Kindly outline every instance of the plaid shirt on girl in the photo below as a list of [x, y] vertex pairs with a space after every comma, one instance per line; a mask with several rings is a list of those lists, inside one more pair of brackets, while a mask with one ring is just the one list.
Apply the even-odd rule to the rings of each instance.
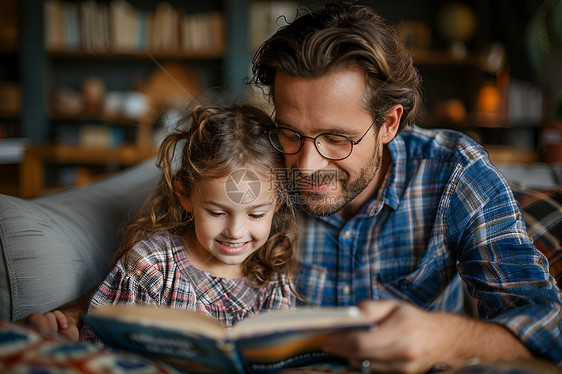
[[[220, 278], [195, 268], [187, 258], [182, 238], [166, 233], [160, 233], [136, 244], [132, 250], [122, 257], [91, 298], [88, 313], [102, 305], [145, 303], [182, 309], [201, 311], [222, 323], [225, 327], [229, 328], [242, 319], [255, 314], [262, 310], [285, 309], [295, 304], [295, 299], [284, 276], [277, 276], [265, 287], [257, 289], [250, 287], [246, 282], [246, 278], [232, 279]], [[94, 332], [86, 325], [80, 333], [80, 340], [86, 340], [101, 344]]]
[[562, 298], [553, 278], [549, 273], [546, 259], [535, 247], [528, 235], [519, 207], [506, 181], [490, 161], [484, 148], [459, 132], [444, 130], [425, 130], [415, 127], [401, 131], [388, 146], [393, 162], [378, 193], [352, 218], [347, 221], [337, 214], [326, 217], [303, 216], [300, 244], [301, 271], [296, 291], [313, 305], [354, 305], [362, 299], [402, 299], [427, 309], [463, 313], [472, 308], [478, 318], [500, 323], [509, 329], [532, 350], [562, 364]]

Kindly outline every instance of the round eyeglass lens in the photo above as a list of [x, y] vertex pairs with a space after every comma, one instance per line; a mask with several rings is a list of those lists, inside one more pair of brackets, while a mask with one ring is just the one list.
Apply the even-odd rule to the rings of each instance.
[[325, 157], [331, 159], [342, 159], [348, 157], [352, 150], [352, 144], [350, 140], [346, 137], [341, 135], [331, 134], [322, 134], [316, 138], [315, 145], [319, 152]]
[[300, 149], [302, 140], [298, 133], [288, 129], [278, 128], [270, 131], [269, 136], [271, 142], [274, 147], [279, 151], [286, 154], [293, 154], [297, 153]]

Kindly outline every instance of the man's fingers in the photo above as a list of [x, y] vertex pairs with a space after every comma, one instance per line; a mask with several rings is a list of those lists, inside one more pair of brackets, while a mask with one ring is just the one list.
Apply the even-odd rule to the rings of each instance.
[[[376, 339], [376, 333], [379, 327], [376, 327], [374, 331], [357, 331], [345, 333], [334, 334], [328, 337], [324, 346], [325, 351], [335, 354], [343, 355], [349, 358], [354, 357], [364, 357], [365, 353], [375, 347], [381, 347], [389, 342]], [[358, 306], [363, 314], [370, 320], [378, 324], [382, 324], [384, 320], [394, 313], [399, 306], [397, 303], [391, 300], [375, 301], [370, 300], [359, 303]]]
[[380, 339], [380, 335], [378, 331], [370, 332], [366, 331], [356, 332], [337, 334], [330, 336], [323, 347], [326, 352], [345, 357], [349, 359], [361, 359], [367, 357], [372, 357], [380, 359], [394, 359], [395, 352], [398, 342], [393, 336], [388, 339]]
[[394, 300], [384, 300], [382, 301], [368, 301], [362, 302], [358, 305], [362, 313], [377, 324], [376, 328], [372, 331], [357, 331], [333, 335], [328, 338], [324, 347], [327, 352], [343, 356], [349, 359], [359, 360], [370, 357], [379, 362], [403, 361], [404, 351], [407, 347], [408, 340], [404, 340], [411, 329], [414, 310], [411, 305], [405, 302], [400, 303]]
[[398, 308], [402, 306], [398, 301], [394, 300], [367, 300], [359, 303], [358, 306], [363, 313], [371, 320], [375, 322], [381, 322], [394, 312]]

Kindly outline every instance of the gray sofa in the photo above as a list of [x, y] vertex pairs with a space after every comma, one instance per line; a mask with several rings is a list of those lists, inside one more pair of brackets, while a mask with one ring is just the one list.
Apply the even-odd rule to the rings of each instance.
[[25, 200], [0, 194], [0, 319], [7, 321], [20, 319], [36, 311], [42, 312], [51, 310], [82, 295], [103, 280], [110, 269], [110, 258], [117, 246], [119, 225], [137, 210], [158, 182], [160, 174], [154, 159], [122, 172], [106, 180], [81, 188], [77, 188], [33, 200]]

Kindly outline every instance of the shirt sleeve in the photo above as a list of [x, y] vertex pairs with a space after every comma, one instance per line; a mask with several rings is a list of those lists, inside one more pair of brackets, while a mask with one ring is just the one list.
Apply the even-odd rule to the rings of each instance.
[[554, 279], [548, 272], [548, 263], [544, 255], [537, 250], [527, 233], [520, 208], [509, 186], [503, 177], [488, 160], [480, 159], [462, 169], [452, 183], [450, 205], [444, 210], [448, 215], [445, 226], [448, 245], [457, 249], [457, 266], [459, 274], [466, 283], [469, 292], [476, 303], [479, 318], [501, 324], [521, 340], [531, 350], [562, 365], [562, 297]]
[[[161, 274], [154, 265], [149, 257], [143, 256], [142, 248], [137, 245], [132, 251], [125, 255], [118, 261], [116, 265], [106, 278], [100, 285], [91, 298], [88, 310], [88, 313], [103, 305], [132, 304], [151, 304], [156, 305], [160, 303], [160, 292], [162, 284], [162, 278]], [[86, 341], [103, 347], [104, 345], [91, 328], [86, 323], [81, 330], [79, 340]]]

